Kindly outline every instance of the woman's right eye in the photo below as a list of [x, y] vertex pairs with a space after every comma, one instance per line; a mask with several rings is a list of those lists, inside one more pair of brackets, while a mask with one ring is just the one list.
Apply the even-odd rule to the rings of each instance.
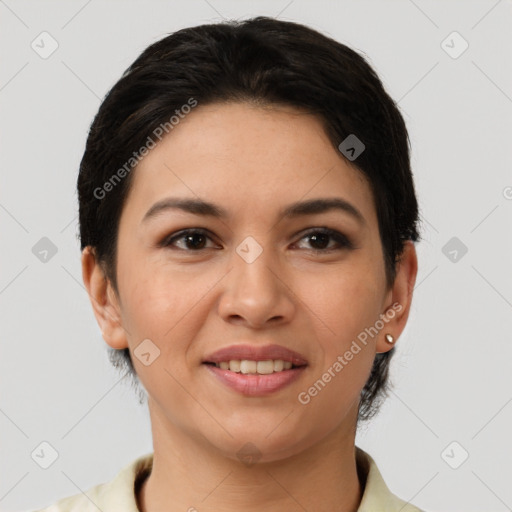
[[[206, 241], [211, 239], [204, 230], [192, 229], [188, 229], [173, 235], [163, 240], [161, 244], [162, 247], [177, 247], [182, 250], [194, 252], [206, 249], [212, 247], [205, 247]], [[181, 242], [182, 247], [177, 246], [177, 242]]]

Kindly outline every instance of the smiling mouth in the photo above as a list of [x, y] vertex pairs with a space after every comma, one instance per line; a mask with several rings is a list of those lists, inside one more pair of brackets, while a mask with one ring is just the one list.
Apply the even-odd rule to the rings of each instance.
[[278, 359], [274, 360], [233, 360], [214, 363], [215, 362], [205, 362], [204, 364], [214, 366], [223, 370], [229, 370], [230, 372], [248, 375], [268, 375], [303, 367], [307, 365], [295, 365], [291, 362]]

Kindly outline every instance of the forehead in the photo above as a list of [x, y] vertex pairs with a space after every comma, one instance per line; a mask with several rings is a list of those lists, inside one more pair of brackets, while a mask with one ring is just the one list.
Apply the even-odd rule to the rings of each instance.
[[328, 138], [321, 122], [318, 118], [290, 107], [276, 106], [262, 108], [244, 103], [230, 103], [198, 106], [178, 123], [138, 164], [125, 208], [141, 217], [154, 203], [169, 196], [206, 199], [219, 204], [234, 215], [259, 216], [283, 205], [317, 197], [337, 197], [347, 199], [358, 208], [369, 222], [376, 220], [370, 188], [361, 172], [343, 158]]

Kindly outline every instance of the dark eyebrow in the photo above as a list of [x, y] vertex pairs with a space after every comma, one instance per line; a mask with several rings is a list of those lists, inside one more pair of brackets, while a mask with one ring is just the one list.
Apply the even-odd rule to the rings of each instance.
[[[293, 203], [285, 208], [280, 212], [279, 217], [290, 218], [325, 213], [332, 210], [340, 210], [350, 215], [361, 224], [365, 225], [365, 219], [358, 209], [346, 200], [339, 198], [325, 198]], [[197, 215], [215, 217], [213, 218], [225, 219], [229, 217], [228, 213], [224, 208], [209, 202], [198, 199], [190, 199], [166, 198], [154, 204], [146, 213], [142, 220], [144, 222], [166, 210], [171, 209], [177, 209]]]
[[361, 224], [364, 225], [365, 221], [364, 217], [358, 209], [346, 200], [339, 198], [323, 198], [321, 199], [315, 199], [307, 201], [294, 203], [285, 208], [280, 214], [281, 217], [290, 218], [299, 216], [325, 213], [332, 210], [339, 210], [349, 214], [350, 215]]
[[229, 213], [221, 207], [209, 202], [197, 199], [166, 198], [156, 203], [147, 211], [142, 220], [144, 222], [151, 218], [156, 216], [162, 212], [169, 209], [177, 209], [197, 215], [208, 216], [219, 218], [227, 218]]

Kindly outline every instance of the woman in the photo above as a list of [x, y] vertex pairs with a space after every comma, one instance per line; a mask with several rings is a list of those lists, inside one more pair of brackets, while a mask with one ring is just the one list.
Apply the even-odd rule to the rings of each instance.
[[58, 502], [46, 511], [92, 510], [133, 512], [180, 511], [419, 511], [389, 491], [372, 457], [354, 444], [357, 425], [374, 417], [387, 390], [389, 361], [408, 318], [417, 271], [416, 251], [418, 210], [410, 166], [407, 131], [402, 116], [368, 63], [351, 49], [303, 25], [262, 17], [249, 20], [200, 26], [181, 30], [151, 45], [136, 60], [105, 98], [92, 124], [78, 178], [83, 279], [114, 365], [125, 365], [147, 392], [154, 451], [135, 460], [110, 482]]

